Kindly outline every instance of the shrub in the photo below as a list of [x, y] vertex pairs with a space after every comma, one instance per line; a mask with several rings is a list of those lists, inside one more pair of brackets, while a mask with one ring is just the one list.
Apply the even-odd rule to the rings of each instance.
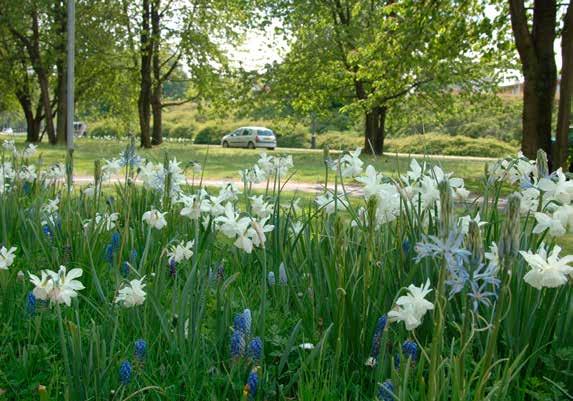
[[170, 136], [174, 138], [182, 138], [191, 139], [193, 138], [193, 134], [194, 132], [193, 127], [185, 125], [175, 125], [171, 131], [170, 132]]
[[174, 126], [171, 122], [167, 121], [163, 121], [162, 124], [162, 133], [163, 137], [167, 138], [171, 136]]
[[122, 130], [120, 128], [118, 123], [112, 120], [102, 120], [88, 125], [88, 132], [91, 137], [111, 137], [120, 138]]
[[195, 138], [194, 143], [199, 144], [220, 144], [221, 138], [228, 132], [220, 128], [217, 128], [213, 126], [207, 126], [198, 132]]
[[327, 143], [330, 149], [345, 150], [354, 149], [363, 146], [364, 141], [362, 136], [355, 132], [349, 131], [351, 132], [329, 132], [318, 135], [317, 140], [317, 147], [323, 148]]
[[294, 148], [310, 148], [310, 134], [303, 132], [293, 133], [293, 134], [277, 136], [277, 146], [281, 147]]
[[465, 136], [454, 136], [439, 134], [426, 134], [424, 135], [416, 135], [398, 138], [390, 138], [385, 141], [385, 152], [407, 153], [437, 155], [437, 154], [446, 155], [470, 156], [483, 157], [502, 157], [516, 153], [517, 147], [512, 144], [504, 142], [494, 138], [489, 137], [473, 138]]

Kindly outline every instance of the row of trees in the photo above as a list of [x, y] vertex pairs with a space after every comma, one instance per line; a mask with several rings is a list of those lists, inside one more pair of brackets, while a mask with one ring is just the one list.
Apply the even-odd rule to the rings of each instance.
[[[138, 111], [141, 146], [148, 147], [162, 142], [162, 109], [174, 103], [163, 99], [163, 87], [175, 76], [196, 89], [194, 96], [185, 95], [178, 102], [190, 101], [206, 95], [215, 87], [214, 82], [226, 74], [227, 61], [220, 47], [220, 43], [237, 40], [240, 32], [249, 22], [249, 10], [253, 10], [248, 1], [235, 0], [76, 0], [76, 98], [82, 109], [109, 115], [124, 115]], [[5, 109], [17, 102], [27, 121], [27, 141], [38, 142], [46, 134], [50, 143], [65, 143], [66, 87], [66, 0], [0, 0], [0, 84]]]
[[[428, 107], [443, 107], [443, 98], [453, 95], [482, 95], [495, 89], [506, 71], [521, 67], [525, 82], [522, 147], [527, 156], [534, 157], [538, 147], [551, 152], [551, 126], [558, 73], [553, 48], [555, 38], [561, 35], [563, 66], [559, 75], [561, 80], [557, 130], [557, 146], [552, 158], [554, 166], [562, 165], [567, 156], [567, 132], [570, 121], [573, 62], [573, 6], [551, 0], [289, 0], [77, 0], [76, 98], [84, 109], [110, 114], [137, 114], [142, 146], [148, 147], [162, 143], [162, 110], [167, 106], [228, 93], [227, 100], [246, 102], [251, 109], [258, 107], [272, 108], [277, 114], [311, 116], [312, 122], [335, 108], [364, 120], [364, 147], [366, 152], [380, 154], [383, 150], [388, 115], [400, 105], [414, 97]], [[27, 121], [29, 142], [41, 141], [43, 128], [51, 144], [65, 142], [65, 78], [66, 0], [0, 0], [0, 88], [17, 102]], [[272, 20], [279, 21], [289, 45], [285, 60], [269, 66], [264, 72], [233, 75], [220, 44], [236, 42], [244, 28], [267, 23]], [[194, 89], [178, 95], [176, 101], [164, 98], [165, 90], [181, 79]], [[496, 7], [495, 17], [487, 17], [486, 7]], [[0, 107], [11, 103], [4, 95]], [[265, 90], [251, 91], [256, 86]]]

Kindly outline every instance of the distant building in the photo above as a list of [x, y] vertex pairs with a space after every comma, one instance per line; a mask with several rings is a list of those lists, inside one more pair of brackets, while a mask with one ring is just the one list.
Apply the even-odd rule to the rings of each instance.
[[[513, 83], [503, 84], [499, 86], [500, 92], [499, 90], [500, 95], [510, 97], [523, 97], [524, 82], [515, 82]], [[560, 80], [558, 80], [556, 90], [556, 99], [559, 100]]]

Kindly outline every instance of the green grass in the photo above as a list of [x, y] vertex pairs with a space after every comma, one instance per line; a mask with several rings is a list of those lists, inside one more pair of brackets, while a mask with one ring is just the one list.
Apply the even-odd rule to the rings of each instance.
[[[473, 252], [465, 268], [476, 273], [482, 253], [494, 242], [522, 249], [536, 248], [543, 237], [532, 233], [533, 221], [484, 202], [453, 207], [448, 187], [441, 183], [440, 222], [435, 219], [438, 202], [425, 209], [417, 199], [401, 199], [396, 219], [378, 224], [372, 219], [349, 225], [357, 215], [356, 206], [365, 205], [369, 217], [387, 199], [352, 198], [350, 210], [320, 211], [308, 193], [299, 210], [287, 206], [291, 193], [270, 191], [265, 198], [269, 221], [263, 219], [248, 191], [229, 202], [251, 223], [272, 223], [263, 246], [248, 252], [238, 249], [235, 235], [213, 227], [213, 210], [205, 210], [198, 221], [181, 216], [182, 205], [168, 198], [169, 178], [160, 189], [125, 183], [100, 187], [91, 198], [66, 189], [62, 182], [22, 181], [16, 177], [0, 196], [0, 236], [3, 245], [17, 247], [14, 263], [0, 274], [0, 399], [99, 401], [190, 400], [373, 401], [382, 382], [392, 379], [397, 400], [417, 401], [566, 399], [573, 366], [570, 331], [573, 314], [573, 294], [568, 285], [538, 291], [522, 279], [530, 269], [520, 255], [508, 249], [497, 274], [502, 283], [495, 308], [483, 303], [474, 309], [466, 289], [450, 297], [445, 293], [447, 259], [438, 254], [418, 260], [426, 235], [444, 236], [461, 215], [479, 213], [487, 225], [474, 227], [461, 246]], [[80, 280], [85, 287], [69, 306], [30, 301], [31, 284], [26, 275], [45, 269], [58, 270], [60, 265], [84, 270]], [[420, 326], [409, 332], [401, 321], [380, 328], [380, 318], [392, 309], [409, 284], [420, 285], [428, 280], [433, 290], [425, 297], [436, 306], [421, 317]], [[211, 148], [206, 169], [222, 166], [221, 174], [229, 174], [254, 162], [257, 152], [216, 150]], [[116, 156], [120, 144], [87, 142], [78, 144], [76, 170], [89, 169], [94, 158]], [[114, 301], [126, 281], [145, 276], [146, 301], [129, 309]], [[168, 145], [147, 155], [161, 161], [163, 148], [188, 161], [206, 153], [203, 147]], [[294, 151], [295, 163], [318, 176], [322, 169], [320, 153]], [[165, 249], [194, 239], [193, 254], [172, 266]], [[155, 207], [165, 212], [166, 226], [159, 230], [147, 226], [141, 216]], [[260, 375], [257, 396], [245, 395], [245, 383], [253, 368]], [[238, 349], [242, 340], [246, 346], [258, 336], [264, 348], [259, 358]], [[96, 213], [120, 213], [115, 228], [97, 224]], [[42, 146], [46, 161], [62, 160], [63, 150]], [[414, 341], [419, 353], [409, 361], [402, 344]], [[120, 367], [131, 360], [131, 380], [121, 382]], [[147, 341], [147, 353], [142, 358], [134, 352], [137, 339]], [[243, 330], [244, 314], [245, 307], [251, 310], [252, 330]], [[60, 199], [58, 212], [44, 206], [54, 197]], [[490, 185], [490, 195], [497, 200], [501, 185]], [[301, 350], [300, 343], [314, 343], [314, 350]], [[395, 167], [388, 161], [387, 172], [407, 161], [398, 159]], [[294, 221], [301, 224], [299, 233], [293, 235]], [[268, 278], [269, 271], [275, 275], [274, 285]], [[376, 357], [376, 366], [364, 363]]]
[[[239, 171], [254, 164], [259, 158], [260, 150], [236, 149], [224, 149], [218, 146], [196, 145], [188, 143], [165, 143], [161, 146], [148, 150], [139, 150], [139, 155], [154, 161], [162, 161], [166, 152], [184, 164], [191, 161], [197, 161], [204, 165], [206, 179], [237, 179]], [[76, 142], [74, 154], [75, 175], [93, 175], [94, 161], [98, 159], [108, 159], [116, 157], [126, 145], [126, 141], [107, 141], [87, 139], [81, 139]], [[278, 149], [267, 153], [272, 154], [286, 153], [292, 155], [296, 171], [290, 181], [315, 183], [323, 182], [325, 170], [322, 150], [298, 149]], [[454, 172], [455, 176], [464, 178], [469, 189], [476, 192], [480, 186], [480, 180], [483, 175], [485, 161], [456, 159], [442, 159], [438, 157], [428, 156], [424, 160], [440, 165], [446, 171]], [[410, 162], [410, 158], [390, 155], [378, 156], [362, 156], [365, 166], [371, 164], [378, 170], [390, 176], [394, 177], [406, 171]], [[60, 146], [53, 146], [43, 143], [38, 146], [38, 152], [47, 164], [63, 160], [65, 153], [65, 148]], [[18, 137], [17, 142], [22, 146], [23, 138]]]

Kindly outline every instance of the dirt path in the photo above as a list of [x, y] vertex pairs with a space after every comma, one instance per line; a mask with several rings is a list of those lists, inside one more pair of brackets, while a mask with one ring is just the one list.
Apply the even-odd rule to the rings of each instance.
[[[315, 194], [324, 192], [324, 184], [319, 183], [299, 182], [288, 182], [282, 185], [283, 191], [296, 192], [301, 192]], [[209, 187], [219, 187], [228, 183], [233, 183], [239, 188], [243, 188], [243, 182], [239, 180], [209, 179], [203, 179], [201, 185]], [[353, 195], [360, 195], [363, 193], [361, 188], [354, 184], [345, 184], [344, 187], [346, 192]], [[74, 182], [82, 185], [86, 185], [94, 182], [93, 177], [87, 176], [74, 176]], [[123, 182], [123, 178], [117, 177], [111, 177], [113, 178], [105, 183], [109, 185]], [[266, 182], [252, 185], [254, 189], [264, 190], [266, 187]], [[189, 184], [199, 185], [199, 182], [196, 178], [194, 182], [191, 181], [191, 177], [187, 177]], [[329, 184], [329, 189], [334, 190], [334, 184]], [[339, 185], [339, 191], [343, 190]], [[136, 182], [141, 183], [138, 179]]]

